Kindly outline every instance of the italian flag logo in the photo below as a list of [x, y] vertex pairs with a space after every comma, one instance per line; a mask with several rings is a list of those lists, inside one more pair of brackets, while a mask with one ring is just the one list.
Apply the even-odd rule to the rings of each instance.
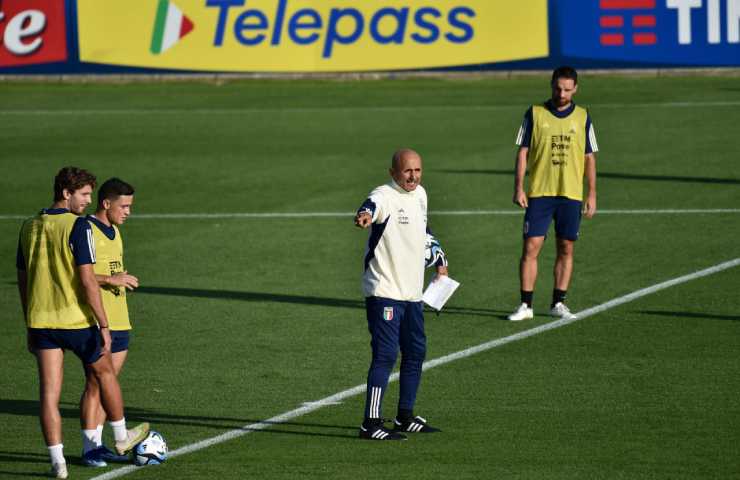
[[168, 0], [159, 0], [152, 39], [151, 48], [151, 53], [156, 55], [166, 51], [179, 42], [179, 40], [193, 30], [194, 26], [193, 22], [186, 16], [182, 12], [178, 7]]

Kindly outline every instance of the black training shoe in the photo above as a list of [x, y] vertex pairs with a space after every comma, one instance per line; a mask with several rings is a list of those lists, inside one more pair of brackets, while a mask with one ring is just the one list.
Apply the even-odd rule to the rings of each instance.
[[404, 421], [400, 421], [398, 418], [394, 419], [394, 431], [398, 432], [429, 433], [440, 432], [440, 429], [428, 425], [426, 419], [419, 416], [410, 416]]
[[359, 438], [369, 440], [407, 440], [406, 436], [391, 430], [386, 429], [381, 421], [379, 422], [364, 422], [361, 426], [359, 432]]

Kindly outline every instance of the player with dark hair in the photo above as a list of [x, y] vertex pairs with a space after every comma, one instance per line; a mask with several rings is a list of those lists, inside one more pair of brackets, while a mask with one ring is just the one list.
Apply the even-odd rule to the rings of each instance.
[[[578, 237], [582, 212], [589, 219], [596, 213], [596, 153], [598, 149], [592, 120], [587, 110], [574, 104], [573, 97], [577, 91], [577, 72], [572, 67], [564, 66], [554, 70], [551, 79], [552, 97], [542, 105], [534, 105], [527, 110], [515, 143], [519, 146], [516, 160], [513, 202], [525, 209], [522, 255], [520, 261], [520, 284], [521, 306], [507, 318], [516, 322], [534, 317], [532, 302], [538, 267], [537, 260], [551, 222], [554, 218], [556, 238], [556, 259], [554, 269], [554, 285], [550, 315], [566, 319], [576, 318], [564, 303], [572, 274], [574, 245]], [[585, 175], [588, 185], [588, 195], [583, 202], [583, 179]], [[525, 194], [524, 180], [527, 169], [529, 173], [529, 186]]]
[[131, 449], [147, 435], [150, 426], [145, 423], [127, 431], [123, 411], [124, 407], [120, 387], [114, 372], [110, 353], [111, 339], [107, 316], [102, 304], [99, 286], [94, 273], [95, 251], [90, 225], [81, 215], [89, 204], [96, 178], [87, 171], [73, 167], [64, 167], [56, 176], [54, 186], [54, 204], [24, 222], [21, 229], [17, 254], [17, 275], [19, 292], [27, 328], [28, 350], [36, 356], [39, 375], [41, 428], [49, 451], [52, 467], [51, 474], [57, 478], [68, 478], [67, 469], [63, 451], [61, 417], [59, 407], [64, 367], [63, 362], [65, 349], [72, 350], [81, 360], [86, 369], [92, 374], [102, 390], [102, 403], [114, 432], [116, 450], [120, 455]]
[[[363, 285], [368, 326], [371, 336], [372, 360], [368, 373], [364, 420], [359, 433], [360, 438], [372, 440], [402, 440], [406, 438], [401, 432], [438, 432], [424, 418], [414, 415], [413, 410], [420, 381], [426, 350], [422, 297], [427, 236], [432, 234], [427, 227], [427, 194], [420, 184], [422, 173], [422, 160], [418, 153], [409, 149], [401, 149], [393, 155], [390, 173], [392, 181], [373, 190], [358, 211], [354, 223], [361, 228], [371, 227], [364, 264]], [[395, 364], [399, 348], [401, 352], [399, 404], [393, 430], [385, 429], [381, 413], [382, 402], [391, 372]], [[427, 266], [436, 266], [437, 275], [447, 275], [447, 260], [441, 248], [432, 238], [437, 247]]]
[[[97, 260], [94, 267], [95, 276], [100, 286], [103, 305], [109, 322], [111, 335], [111, 357], [115, 374], [119, 375], [128, 354], [130, 323], [126, 298], [126, 289], [132, 290], [138, 287], [138, 279], [126, 271], [123, 261], [123, 243], [118, 227], [123, 224], [130, 214], [134, 198], [134, 188], [129, 184], [117, 178], [111, 178], [103, 183], [98, 191], [97, 208], [94, 215], [88, 215], [87, 219], [91, 225]], [[83, 464], [93, 467], [106, 467], [108, 462], [128, 462], [128, 457], [119, 456], [103, 445], [102, 435], [106, 414], [100, 400], [100, 388], [95, 376], [87, 369], [86, 374], [86, 386], [81, 399], [82, 423], [81, 427], [83, 444], [82, 458]]]

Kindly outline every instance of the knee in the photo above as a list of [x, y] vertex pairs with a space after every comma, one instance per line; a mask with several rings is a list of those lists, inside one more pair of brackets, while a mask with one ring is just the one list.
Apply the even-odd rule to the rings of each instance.
[[426, 347], [425, 343], [420, 342], [413, 345], [408, 348], [402, 353], [404, 361], [411, 362], [423, 362], [426, 356]]
[[530, 242], [526, 242], [523, 249], [522, 254], [522, 260], [529, 261], [536, 261], [538, 257], [540, 250], [541, 250], [541, 246]]
[[569, 243], [558, 243], [557, 254], [559, 258], [565, 259], [569, 259], [573, 257], [574, 249], [573, 244], [569, 242]]
[[373, 365], [377, 367], [392, 369], [396, 362], [397, 357], [397, 353], [394, 351], [378, 351], [373, 354]]

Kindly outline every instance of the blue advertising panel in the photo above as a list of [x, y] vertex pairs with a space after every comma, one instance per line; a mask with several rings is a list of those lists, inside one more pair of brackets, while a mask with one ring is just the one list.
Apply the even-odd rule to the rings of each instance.
[[740, 66], [740, 0], [558, 0], [551, 13], [554, 17], [558, 46], [557, 51], [562, 58], [579, 59], [578, 63], [587, 65], [590, 60], [602, 66], [609, 61], [628, 66]]

